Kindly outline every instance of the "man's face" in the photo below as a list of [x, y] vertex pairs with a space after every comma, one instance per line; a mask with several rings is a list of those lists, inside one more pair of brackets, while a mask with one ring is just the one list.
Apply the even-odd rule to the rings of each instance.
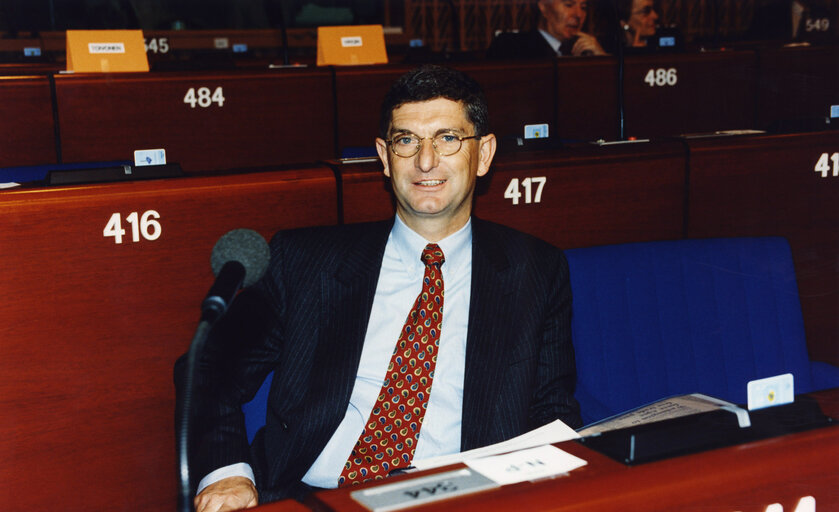
[[432, 137], [446, 132], [461, 137], [476, 135], [474, 126], [468, 119], [462, 104], [443, 98], [437, 98], [432, 100], [404, 104], [393, 110], [388, 138], [392, 140], [401, 136], [414, 135], [423, 139], [418, 152], [409, 158], [395, 155], [390, 144], [379, 138], [376, 139], [377, 150], [384, 167], [384, 174], [390, 178], [396, 199], [397, 213], [408, 226], [421, 233], [431, 227], [439, 233], [451, 234], [464, 225], [471, 214], [472, 199], [477, 177], [487, 174], [495, 149], [495, 136], [490, 134], [478, 139], [463, 140], [461, 147], [456, 153], [443, 157], [432, 147]]
[[586, 17], [588, 6], [588, 0], [540, 0], [538, 4], [539, 8], [546, 23], [546, 31], [562, 42], [568, 41], [575, 36], [581, 29]]

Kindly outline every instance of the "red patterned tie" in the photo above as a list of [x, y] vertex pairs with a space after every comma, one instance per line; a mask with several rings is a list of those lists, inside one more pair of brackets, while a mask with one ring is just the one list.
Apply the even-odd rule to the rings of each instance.
[[436, 362], [442, 321], [444, 292], [442, 275], [440, 268], [445, 260], [443, 253], [436, 244], [428, 244], [422, 254], [422, 260], [425, 264], [422, 290], [418, 296], [405, 322], [390, 361], [380, 393], [362, 432], [338, 480], [338, 486], [348, 483], [356, 484], [368, 480], [385, 478], [393, 469], [409, 466], [415, 451], [430, 393]]

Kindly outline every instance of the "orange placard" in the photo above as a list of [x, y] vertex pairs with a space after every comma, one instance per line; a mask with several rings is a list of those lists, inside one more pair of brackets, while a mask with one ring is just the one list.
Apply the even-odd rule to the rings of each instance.
[[149, 71], [148, 61], [145, 49], [143, 35], [141, 30], [66, 30], [66, 41], [67, 70], [75, 72], [126, 72]]
[[388, 63], [382, 25], [359, 25], [357, 26], [346, 26], [318, 27], [317, 48], [317, 65], [350, 65], [383, 64]]

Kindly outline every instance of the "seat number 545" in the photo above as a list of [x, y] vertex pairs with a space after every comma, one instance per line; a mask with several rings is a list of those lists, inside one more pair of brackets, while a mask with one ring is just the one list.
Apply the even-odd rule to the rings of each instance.
[[[544, 175], [539, 177], [528, 177], [521, 180], [521, 183], [518, 178], [513, 178], [509, 183], [504, 193], [504, 199], [511, 199], [513, 205], [518, 205], [520, 200], [523, 195], [525, 204], [536, 203], [540, 203], [543, 190], [547, 178]], [[523, 189], [523, 194], [520, 189]]]

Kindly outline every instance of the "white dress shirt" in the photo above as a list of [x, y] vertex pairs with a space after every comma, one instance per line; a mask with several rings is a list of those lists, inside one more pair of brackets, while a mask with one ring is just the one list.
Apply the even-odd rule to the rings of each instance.
[[558, 39], [543, 29], [539, 29], [539, 31], [544, 38], [553, 49], [557, 55], [563, 55], [560, 49], [561, 43]]
[[[421, 260], [422, 251], [429, 242], [408, 227], [397, 216], [386, 245], [357, 375], [345, 417], [314, 463], [302, 479], [308, 486], [334, 488], [346, 462], [366, 422], [379, 393], [395, 345], [408, 314], [420, 290], [425, 267]], [[441, 270], [444, 283], [444, 306], [439, 349], [432, 389], [416, 449], [414, 459], [460, 452], [462, 402], [472, 265], [472, 233], [470, 220], [463, 228], [437, 243], [446, 258]], [[198, 492], [212, 483], [231, 476], [243, 476], [254, 479], [250, 465], [239, 463], [211, 472], [199, 484]]]

